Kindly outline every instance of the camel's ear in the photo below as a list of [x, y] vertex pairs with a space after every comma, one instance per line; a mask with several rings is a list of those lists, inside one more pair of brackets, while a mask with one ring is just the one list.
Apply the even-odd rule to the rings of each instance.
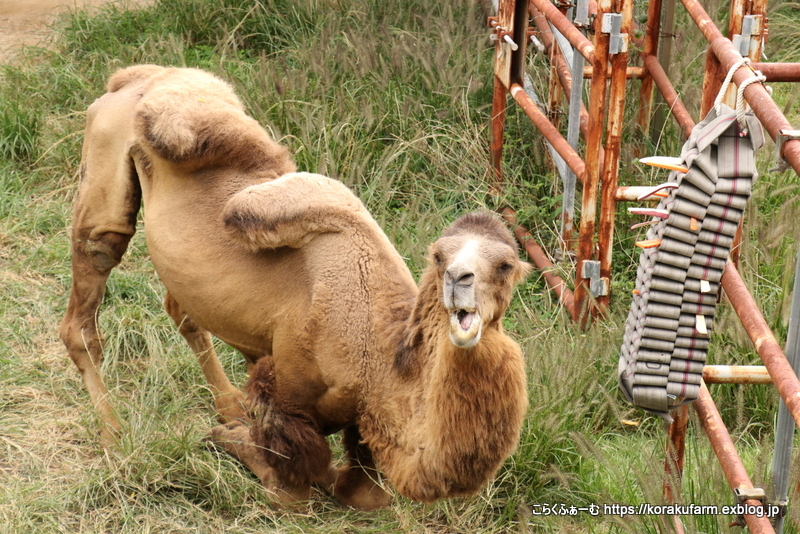
[[319, 235], [325, 233], [340, 232], [353, 224], [353, 214], [366, 209], [347, 187], [335, 180], [319, 175], [304, 173], [291, 173], [272, 181], [249, 187], [230, 198], [223, 211], [224, 222], [234, 237], [253, 250], [278, 248], [282, 247], [301, 248]]
[[533, 265], [528, 262], [520, 261], [518, 265], [518, 269], [516, 271], [514, 281], [515, 285], [524, 281], [533, 269]]

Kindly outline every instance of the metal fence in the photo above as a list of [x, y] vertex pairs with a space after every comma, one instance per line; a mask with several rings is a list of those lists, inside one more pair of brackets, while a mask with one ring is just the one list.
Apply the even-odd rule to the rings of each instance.
[[[645, 132], [665, 119], [653, 111], [654, 94], [657, 89], [685, 139], [696, 124], [667, 75], [670, 58], [670, 40], [660, 38], [673, 32], [675, 0], [650, 0], [638, 65], [631, 65], [628, 47], [632, 37], [634, 0], [579, 0], [552, 4], [550, 0], [499, 0], [488, 21], [495, 44], [491, 161], [494, 172], [493, 190], [498, 193], [504, 189], [502, 157], [508, 94], [512, 97], [543, 136], [563, 183], [561, 239], [565, 250], [576, 252], [576, 277], [571, 285], [556, 273], [548, 255], [520, 223], [512, 206], [499, 210], [571, 317], [583, 325], [607, 309], [610, 289], [613, 231], [618, 202], [658, 200], [651, 187], [619, 186], [618, 173], [626, 98], [638, 98], [637, 128]], [[787, 507], [789, 462], [795, 423], [800, 427], [800, 381], [797, 376], [797, 334], [800, 327], [800, 286], [795, 292], [786, 352], [794, 359], [794, 370], [737, 271], [738, 255], [735, 244], [721, 282], [726, 296], [754, 344], [764, 366], [706, 366], [702, 376], [706, 383], [751, 384], [773, 383], [783, 401], [779, 412], [774, 469], [776, 505]], [[700, 111], [701, 118], [711, 109], [727, 72], [731, 71], [736, 86], [751, 78], [757, 69], [769, 82], [800, 82], [800, 63], [765, 63], [760, 61], [767, 30], [767, 0], [732, 0], [726, 38], [698, 0], [680, 0], [708, 43]], [[753, 533], [781, 532], [783, 518], [772, 524], [763, 512], [766, 492], [752, 485], [705, 384], [694, 405], [730, 485], [741, 503], [749, 504], [756, 513], [743, 515], [747, 525]], [[750, 83], [742, 91], [747, 102], [775, 142], [778, 161], [800, 173], [800, 133], [791, 126], [762, 83]], [[689, 407], [676, 408], [667, 438], [665, 500], [674, 502], [679, 496]], [[549, 79], [549, 94], [541, 98], [536, 94], [526, 71], [528, 48], [539, 48], [549, 60], [549, 70], [538, 74]], [[548, 110], [564, 101], [568, 102], [567, 125]], [[575, 202], [580, 202], [580, 218], [575, 222]], [[674, 519], [675, 531], [684, 532], [679, 519]], [[588, 99], [584, 98], [584, 80], [588, 80]], [[752, 62], [737, 68], [744, 56]], [[581, 154], [579, 136], [583, 138]]]

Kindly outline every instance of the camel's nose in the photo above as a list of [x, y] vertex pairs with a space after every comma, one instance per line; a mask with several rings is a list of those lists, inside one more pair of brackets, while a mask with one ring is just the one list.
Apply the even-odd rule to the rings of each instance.
[[474, 291], [475, 275], [473, 270], [468, 265], [462, 264], [452, 264], [445, 272], [444, 277], [444, 300], [445, 306], [449, 309], [466, 309], [471, 310], [475, 308], [475, 296]]
[[445, 273], [445, 280], [447, 285], [455, 285], [465, 287], [471, 286], [474, 282], [475, 276], [471, 270], [462, 265], [463, 266], [451, 266]]

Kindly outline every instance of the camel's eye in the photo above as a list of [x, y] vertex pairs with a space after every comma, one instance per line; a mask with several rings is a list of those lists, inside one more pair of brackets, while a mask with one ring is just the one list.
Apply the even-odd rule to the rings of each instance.
[[441, 266], [443, 261], [441, 254], [439, 254], [438, 252], [434, 254], [433, 258], [437, 266]]
[[499, 272], [504, 275], [508, 274], [512, 271], [514, 267], [512, 263], [508, 262], [502, 262], [498, 268]]

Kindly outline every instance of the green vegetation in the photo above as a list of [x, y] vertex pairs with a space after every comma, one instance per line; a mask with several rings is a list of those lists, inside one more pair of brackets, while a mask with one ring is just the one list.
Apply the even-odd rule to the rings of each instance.
[[[530, 373], [530, 409], [520, 447], [491, 485], [477, 497], [421, 506], [398, 497], [389, 510], [364, 514], [343, 508], [321, 493], [301, 515], [273, 511], [257, 480], [232, 460], [201, 442], [214, 420], [209, 393], [191, 352], [161, 309], [162, 288], [149, 263], [142, 230], [136, 236], [122, 265], [112, 273], [100, 319], [107, 338], [107, 383], [126, 428], [118, 448], [105, 452], [99, 446], [95, 416], [79, 375], [56, 336], [70, 285], [68, 225], [76, 184], [85, 108], [102, 93], [106, 78], [117, 68], [141, 62], [205, 68], [233, 83], [251, 115], [293, 151], [300, 169], [328, 174], [351, 186], [368, 206], [417, 275], [428, 243], [459, 213], [493, 205], [488, 195], [488, 123], [491, 104], [492, 54], [480, 9], [473, 0], [161, 0], [149, 8], [129, 11], [114, 3], [99, 13], [75, 12], [59, 20], [51, 48], [30, 50], [21, 61], [0, 71], [0, 434], [0, 532], [162, 533], [181, 532], [534, 532], [615, 533], [672, 532], [659, 516], [544, 516], [542, 504], [572, 505], [662, 503], [664, 423], [629, 406], [616, 389], [616, 368], [622, 328], [635, 269], [634, 234], [621, 221], [617, 231], [613, 308], [610, 317], [585, 331], [577, 331], [536, 273], [520, 288], [506, 323], [524, 348]], [[763, 174], [747, 216], [742, 271], [779, 337], [785, 335], [799, 226], [796, 174]], [[555, 245], [559, 186], [548, 169], [540, 140], [519, 110], [510, 109], [506, 154], [508, 198], [543, 245]], [[711, 388], [755, 484], [769, 489], [776, 393], [763, 386]], [[726, 505], [734, 501], [694, 415], [688, 438], [683, 503]], [[698, 99], [703, 59], [699, 38], [680, 22], [674, 71], [690, 104]], [[711, 363], [753, 363], [758, 358], [734, 316], [723, 308]], [[771, 37], [777, 60], [796, 59], [797, 10], [783, 6]], [[685, 516], [687, 532], [728, 533], [729, 516]], [[631, 148], [626, 144], [621, 183], [653, 183], [659, 177], [634, 166]], [[220, 344], [221, 358], [236, 383], [246, 380], [240, 355]], [[775, 96], [797, 124], [796, 90], [778, 85]], [[669, 124], [659, 154], [676, 154], [680, 143]], [[769, 149], [764, 149], [762, 169], [771, 167]], [[558, 266], [572, 279], [572, 265]]]

